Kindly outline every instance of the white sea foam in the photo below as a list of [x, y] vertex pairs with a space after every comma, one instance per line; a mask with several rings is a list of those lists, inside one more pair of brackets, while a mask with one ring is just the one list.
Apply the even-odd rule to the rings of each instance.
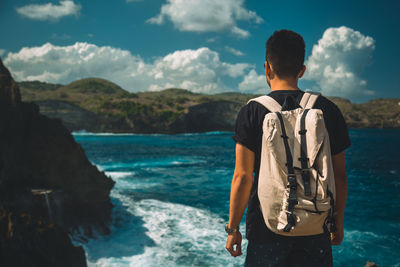
[[372, 232], [367, 231], [349, 230], [347, 231], [345, 231], [345, 233], [346, 239], [354, 241], [354, 240], [358, 240], [375, 239], [384, 238], [384, 237]]
[[[80, 131], [76, 131], [72, 132], [72, 135], [75, 136], [139, 136], [144, 134], [126, 133], [118, 133], [106, 132], [98, 133], [88, 132], [84, 130]], [[150, 135], [154, 135], [152, 134], [147, 134]], [[158, 134], [153, 134], [156, 135], [160, 135]]]
[[125, 178], [131, 176], [135, 174], [135, 172], [124, 172], [110, 171], [106, 171], [105, 174], [115, 180], [118, 179]]
[[193, 157], [189, 157], [184, 156], [180, 157], [163, 158], [159, 159], [155, 158], [151, 159], [132, 162], [125, 162], [96, 165], [101, 170], [109, 171], [110, 172], [119, 169], [126, 169], [152, 167], [166, 167], [170, 166], [189, 165], [203, 163], [206, 161]]
[[[242, 266], [244, 261], [244, 256], [237, 258], [232, 258], [225, 249], [226, 235], [223, 230], [224, 222], [222, 218], [208, 211], [184, 205], [164, 202], [152, 199], [145, 199], [138, 202], [132, 201], [128, 196], [115, 192], [113, 195], [121, 200], [123, 205], [127, 207], [127, 211], [133, 216], [138, 216], [143, 222], [142, 226], [146, 229], [144, 234], [153, 241], [153, 244], [144, 246], [142, 253], [134, 255], [124, 255], [120, 257], [108, 257], [93, 259], [88, 255], [88, 265], [91, 266], [167, 266]], [[111, 233], [112, 240], [106, 240], [110, 244], [101, 244], [102, 240], [97, 240], [87, 244], [94, 247], [85, 250], [92, 251], [96, 250], [99, 255], [107, 255], [107, 253], [103, 253], [98, 249], [119, 249], [126, 251], [123, 245], [130, 246], [135, 243], [129, 241], [122, 242], [120, 234]], [[138, 238], [131, 234], [129, 229], [135, 229], [137, 221], [131, 221], [132, 225], [123, 227], [129, 231], [123, 237], [133, 239]], [[244, 239], [242, 248], [244, 251], [248, 243]]]
[[96, 166], [99, 171], [104, 171], [104, 169], [101, 165], [97, 164], [94, 164], [92, 161], [92, 164]]
[[180, 134], [178, 135], [187, 136], [191, 136], [208, 135], [215, 135], [228, 134], [232, 132], [218, 131], [211, 131], [209, 132], [193, 133], [186, 133]]
[[80, 131], [76, 131], [72, 132], [72, 135], [77, 136], [175, 136], [173, 135], [180, 136], [188, 136], [209, 135], [214, 135], [227, 134], [232, 132], [216, 131], [207, 132], [195, 133], [188, 133], [172, 134], [168, 134], [154, 133], [150, 134], [132, 133], [118, 133], [106, 132], [98, 133], [88, 132], [84, 130]]
[[[116, 184], [114, 188], [116, 189], [129, 190], [144, 189], [148, 189], [152, 187], [157, 186], [161, 184], [160, 182], [152, 181], [148, 181], [147, 179], [143, 180], [137, 179], [118, 179], [120, 180], [116, 180]], [[113, 190], [110, 195], [113, 197], [119, 197], [119, 193], [116, 193], [119, 191]]]

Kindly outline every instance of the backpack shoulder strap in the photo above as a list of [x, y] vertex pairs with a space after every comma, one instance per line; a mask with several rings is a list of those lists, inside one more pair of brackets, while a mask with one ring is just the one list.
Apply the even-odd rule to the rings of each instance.
[[264, 95], [256, 98], [251, 99], [246, 103], [251, 103], [249, 102], [253, 101], [257, 102], [261, 104], [271, 112], [277, 112], [282, 110], [282, 106], [275, 100], [272, 97]]
[[305, 92], [300, 102], [300, 106], [304, 109], [311, 109], [314, 105], [317, 99], [321, 94], [319, 93], [308, 91], [306, 92]]

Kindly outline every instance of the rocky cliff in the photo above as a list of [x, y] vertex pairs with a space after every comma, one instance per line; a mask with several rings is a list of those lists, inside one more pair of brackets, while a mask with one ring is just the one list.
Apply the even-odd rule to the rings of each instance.
[[0, 60], [0, 218], [0, 266], [86, 266], [85, 255], [82, 248], [73, 246], [68, 234], [78, 228], [85, 236], [90, 236], [92, 232], [108, 233], [108, 224], [111, 218], [112, 205], [110, 201], [109, 194], [114, 182], [89, 162], [81, 146], [75, 142], [68, 129], [64, 127], [60, 119], [49, 118], [39, 113], [39, 108], [36, 104], [22, 102], [18, 86]]
[[230, 101], [222, 100], [218, 100], [216, 101], [212, 101], [196, 105], [189, 107], [187, 112], [181, 115], [181, 117], [171, 124], [170, 129], [171, 132], [190, 132], [188, 133], [197, 132], [222, 131], [231, 131], [234, 129], [237, 113], [241, 107], [240, 103]]
[[[211, 95], [199, 94], [181, 89], [168, 89], [156, 92], [149, 92], [129, 93], [115, 84], [101, 79], [88, 78], [73, 82], [67, 85], [50, 84], [41, 82], [20, 82], [23, 101], [32, 101], [39, 105], [41, 113], [53, 118], [60, 118], [65, 126], [71, 131], [84, 130], [91, 132], [117, 132], [140, 133], [173, 133], [219, 131], [233, 131], [236, 117], [239, 110], [247, 101], [256, 95], [235, 93], [226, 93]], [[352, 103], [347, 99], [335, 97], [328, 97], [339, 106], [350, 128], [400, 128], [400, 99], [377, 99], [361, 104]]]
[[18, 86], [14, 81], [10, 73], [6, 67], [5, 67], [0, 58], [0, 86], [1, 84], [0, 93], [0, 100], [1, 106], [6, 106], [15, 105], [21, 103], [21, 97], [20, 92]]

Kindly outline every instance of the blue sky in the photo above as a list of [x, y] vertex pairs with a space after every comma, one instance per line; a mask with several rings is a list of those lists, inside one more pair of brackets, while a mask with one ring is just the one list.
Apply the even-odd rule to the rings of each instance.
[[264, 93], [269, 90], [263, 76], [263, 68], [266, 40], [275, 30], [286, 28], [296, 31], [304, 37], [306, 44], [307, 73], [300, 83], [300, 88], [320, 91], [326, 95], [347, 97], [354, 102], [362, 102], [372, 98], [399, 97], [397, 79], [400, 75], [398, 45], [400, 37], [400, 22], [397, 14], [400, 5], [395, 1], [264, 1], [246, 0], [151, 0], [78, 1], [22, 0], [12, 1], [2, 0], [0, 4], [0, 55], [16, 80], [37, 80], [64, 84], [84, 77], [100, 77], [113, 81], [129, 91], [157, 90], [169, 87], [178, 87], [198, 92], [211, 93], [230, 91]]

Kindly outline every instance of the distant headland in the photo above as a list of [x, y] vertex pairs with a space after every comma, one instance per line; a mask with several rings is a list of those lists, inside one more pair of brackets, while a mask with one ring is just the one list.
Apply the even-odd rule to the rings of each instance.
[[[223, 93], [211, 95], [196, 93], [186, 90], [173, 88], [160, 91], [131, 93], [109, 81], [97, 78], [88, 78], [75, 81], [67, 85], [53, 84], [36, 81], [18, 83], [21, 90], [22, 101], [32, 101], [39, 105], [41, 113], [51, 118], [60, 118], [65, 126], [71, 131], [84, 130], [90, 132], [138, 133], [174, 133], [220, 131], [233, 131], [236, 117], [239, 110], [247, 100], [257, 95], [237, 93]], [[350, 128], [400, 128], [400, 98], [375, 99], [361, 104], [352, 103], [346, 99], [338, 97], [328, 97], [340, 108]]]

